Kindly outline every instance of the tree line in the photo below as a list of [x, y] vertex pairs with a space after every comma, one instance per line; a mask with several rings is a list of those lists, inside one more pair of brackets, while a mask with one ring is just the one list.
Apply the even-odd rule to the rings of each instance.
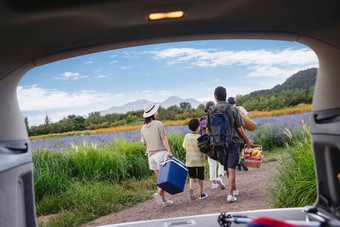
[[[127, 125], [142, 124], [144, 121], [143, 115], [144, 111], [142, 110], [136, 111], [130, 111], [126, 113], [117, 113], [107, 114], [101, 117], [100, 112], [95, 112], [89, 113], [87, 119], [82, 116], [70, 115], [57, 122], [53, 123], [50, 119], [48, 115], [45, 116], [44, 123], [40, 125], [36, 126], [29, 126], [29, 120], [26, 116], [24, 119], [29, 136], [46, 135], [44, 134], [60, 133], [74, 131], [92, 130], [102, 128], [107, 128], [120, 126]], [[199, 118], [204, 115], [204, 110], [205, 106], [203, 104], [199, 105], [196, 109], [192, 107], [190, 103], [186, 102], [183, 102], [178, 105], [180, 106], [174, 105], [167, 108], [160, 107], [158, 111], [158, 120], [164, 121], [183, 120], [189, 118]]]
[[299, 104], [311, 104], [313, 96], [314, 88], [309, 88], [311, 89], [304, 90], [286, 91], [282, 91], [278, 93], [270, 94], [259, 96], [252, 97], [251, 95], [239, 95], [236, 97], [237, 105], [243, 106], [247, 111], [251, 111], [255, 110], [262, 111], [267, 111], [277, 109], [281, 109], [287, 107], [291, 107], [295, 106]]

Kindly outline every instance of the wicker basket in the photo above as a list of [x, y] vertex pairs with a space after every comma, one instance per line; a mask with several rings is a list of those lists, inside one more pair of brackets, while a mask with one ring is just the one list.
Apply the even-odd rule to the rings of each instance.
[[[260, 168], [261, 164], [262, 163], [264, 158], [263, 153], [261, 158], [250, 157], [248, 158], [244, 157], [245, 163], [246, 161], [246, 166], [250, 168]], [[254, 147], [260, 147], [260, 150], [263, 151], [261, 145], [254, 145]], [[244, 150], [246, 148], [246, 144], [245, 146]]]
[[260, 160], [252, 160], [245, 158], [246, 166], [250, 168], [260, 168], [261, 164], [263, 160], [264, 159]]

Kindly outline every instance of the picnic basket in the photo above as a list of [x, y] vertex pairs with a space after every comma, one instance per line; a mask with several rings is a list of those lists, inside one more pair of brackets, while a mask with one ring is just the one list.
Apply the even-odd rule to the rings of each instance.
[[[244, 157], [245, 163], [246, 161], [246, 166], [250, 168], [260, 168], [261, 164], [262, 163], [264, 158], [263, 153], [261, 157], [262, 158], [257, 158], [252, 156], [248, 157]], [[260, 145], [254, 145], [254, 147], [260, 147], [260, 150], [263, 151], [262, 146]], [[244, 149], [247, 149], [247, 147], [245, 144]]]

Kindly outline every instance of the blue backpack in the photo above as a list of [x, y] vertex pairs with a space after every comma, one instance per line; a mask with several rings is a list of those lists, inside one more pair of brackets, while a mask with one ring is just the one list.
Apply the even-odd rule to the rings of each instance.
[[222, 112], [216, 112], [216, 108], [212, 107], [210, 108], [212, 112], [209, 131], [210, 131], [210, 136], [211, 144], [214, 148], [219, 147], [225, 146], [227, 150], [230, 146], [232, 142], [232, 135], [230, 121], [227, 116], [229, 114], [226, 114], [227, 110], [229, 109], [231, 105], [227, 104], [225, 108], [224, 108]]

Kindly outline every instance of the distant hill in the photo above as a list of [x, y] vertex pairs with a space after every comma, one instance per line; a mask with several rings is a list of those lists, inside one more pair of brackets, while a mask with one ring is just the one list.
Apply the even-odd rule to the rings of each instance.
[[305, 90], [314, 87], [316, 80], [317, 68], [309, 68], [311, 69], [302, 70], [293, 75], [286, 80], [283, 84], [279, 85], [277, 85], [271, 89], [260, 90], [249, 93], [250, 97], [255, 97], [270, 94], [276, 93], [280, 93], [282, 91], [286, 91]]
[[[145, 103], [149, 102], [150, 101], [143, 99], [141, 99], [134, 102], [131, 102], [119, 107], [111, 107], [110, 109], [101, 111], [100, 112], [101, 115], [104, 115], [112, 113], [126, 113], [126, 112], [134, 110], [134, 111], [138, 110], [142, 110]], [[194, 99], [183, 99], [179, 97], [175, 96], [171, 96], [163, 102], [159, 103], [163, 108], [167, 108], [170, 106], [175, 105], [180, 106], [178, 105], [182, 102], [188, 102], [191, 104], [192, 108], [196, 108], [201, 104], [205, 104], [202, 102], [200, 102]]]

